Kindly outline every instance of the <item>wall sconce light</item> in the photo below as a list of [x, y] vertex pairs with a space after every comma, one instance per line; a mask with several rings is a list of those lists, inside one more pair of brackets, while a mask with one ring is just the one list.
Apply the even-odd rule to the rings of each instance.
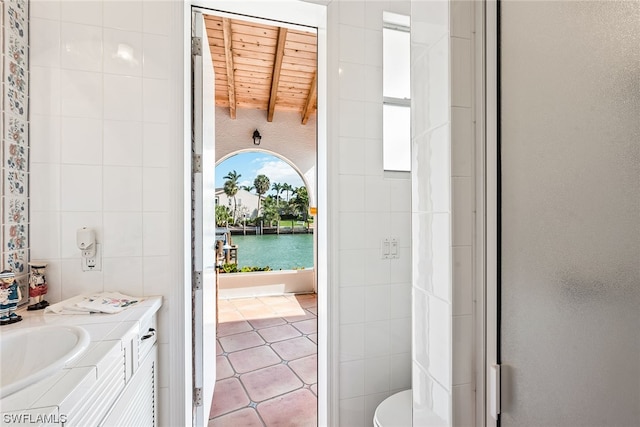
[[256, 129], [253, 133], [253, 141], [254, 145], [260, 145], [261, 140], [261, 136], [258, 130]]

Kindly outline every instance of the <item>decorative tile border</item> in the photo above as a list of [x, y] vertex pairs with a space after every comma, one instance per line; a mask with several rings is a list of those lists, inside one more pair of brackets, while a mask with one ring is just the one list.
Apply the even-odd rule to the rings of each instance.
[[3, 221], [4, 224], [11, 224], [28, 223], [28, 198], [5, 197], [3, 201], [3, 212], [4, 216]]
[[26, 26], [26, 5], [21, 1], [15, 1], [9, 0], [5, 5], [5, 28], [12, 33], [26, 41], [28, 34]]
[[17, 305], [21, 305], [29, 301], [29, 293], [28, 289], [29, 281], [29, 277], [27, 273], [23, 275], [16, 275], [16, 281], [19, 287], [21, 295], [21, 298]]
[[9, 196], [24, 197], [28, 196], [27, 192], [28, 188], [28, 178], [26, 173], [18, 171], [13, 170], [5, 169], [3, 178], [4, 182], [4, 193], [5, 197]]
[[5, 90], [4, 105], [5, 111], [9, 111], [19, 117], [27, 119], [27, 110], [26, 95], [22, 93], [17, 90], [12, 88], [7, 84], [5, 75]]
[[23, 38], [13, 32], [9, 32], [4, 39], [5, 43], [4, 47], [4, 51], [7, 58], [22, 67], [27, 67], [28, 59], [26, 51], [26, 45]]
[[28, 121], [28, 36], [28, 0], [5, 0], [0, 5], [0, 17], [2, 24], [0, 35], [0, 45], [2, 52], [0, 67], [0, 91], [3, 97], [3, 112], [0, 118], [0, 176], [3, 182], [0, 186], [2, 214], [0, 218], [2, 222], [0, 237], [0, 269], [10, 269], [16, 273], [16, 279], [22, 292], [22, 302], [28, 302], [28, 288], [29, 232], [28, 166], [29, 156]]
[[5, 242], [3, 250], [6, 252], [16, 251], [26, 249], [28, 246], [28, 241], [27, 224], [15, 224], [11, 225], [5, 225], [4, 230], [4, 242]]
[[28, 158], [27, 156], [28, 150], [23, 146], [5, 141], [3, 145], [4, 145], [4, 157], [3, 164], [6, 168], [20, 171], [27, 172], [28, 164]]
[[4, 256], [3, 263], [3, 268], [7, 268], [12, 270], [16, 275], [28, 273], [28, 268], [27, 264], [28, 260], [28, 250], [17, 250], [19, 251], [6, 252]]
[[27, 15], [27, 8], [28, 0], [8, 0], [7, 2], [10, 4], [15, 6], [20, 14], [26, 19]]
[[26, 121], [8, 114], [4, 114], [4, 124], [5, 122], [4, 131], [5, 131], [4, 136], [5, 140], [23, 146], [27, 147], [28, 134]]
[[28, 93], [27, 88], [26, 72], [23, 66], [18, 65], [16, 62], [5, 57], [5, 65], [4, 72], [5, 80], [7, 87], [14, 90], [19, 93], [26, 95]]

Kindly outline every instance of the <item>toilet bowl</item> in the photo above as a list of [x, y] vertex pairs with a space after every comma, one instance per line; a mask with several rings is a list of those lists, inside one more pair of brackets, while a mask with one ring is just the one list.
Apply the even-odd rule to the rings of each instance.
[[373, 422], [374, 427], [412, 427], [412, 390], [410, 389], [395, 394], [389, 397], [379, 404], [375, 412]]

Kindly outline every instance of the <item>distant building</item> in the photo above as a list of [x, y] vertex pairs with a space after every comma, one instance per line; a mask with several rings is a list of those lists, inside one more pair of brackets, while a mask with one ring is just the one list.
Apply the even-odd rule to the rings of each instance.
[[[245, 215], [248, 220], [258, 216], [258, 195], [249, 192], [243, 189], [239, 189], [235, 197], [236, 201], [237, 216], [240, 221]], [[233, 197], [226, 196], [223, 188], [217, 188], [215, 194], [215, 201], [216, 205], [220, 205], [227, 206], [233, 213], [234, 205]]]

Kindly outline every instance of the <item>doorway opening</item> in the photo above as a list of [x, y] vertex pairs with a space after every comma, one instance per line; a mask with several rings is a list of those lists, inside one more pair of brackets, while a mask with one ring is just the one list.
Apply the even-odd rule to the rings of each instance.
[[[318, 163], [316, 118], [317, 100], [317, 37], [315, 29], [214, 11], [203, 11], [207, 42], [203, 38], [202, 49], [210, 49], [215, 78], [215, 155], [216, 164], [238, 152], [254, 151], [253, 145], [267, 146], [267, 151], [290, 160], [302, 178], [302, 184], [289, 190], [301, 199], [307, 197], [306, 205], [294, 213], [285, 211], [279, 188], [259, 188], [258, 175], [248, 183], [243, 183], [239, 169], [225, 170], [223, 180], [215, 179], [216, 186], [227, 199], [233, 199], [230, 221], [216, 236], [225, 262], [234, 248], [236, 256], [242, 249], [233, 244], [233, 233], [246, 235], [247, 218], [261, 235], [273, 227], [272, 204], [276, 205], [275, 215], [287, 213], [303, 221], [309, 231], [311, 223], [312, 248], [317, 248], [318, 234], [327, 232], [316, 228]], [[276, 425], [283, 420], [297, 420], [296, 425], [318, 425], [318, 419], [318, 290], [317, 270], [311, 268], [311, 287], [302, 291], [284, 286], [284, 276], [300, 276], [304, 271], [293, 269], [281, 272], [276, 284], [263, 293], [222, 298], [222, 289], [218, 287], [218, 319], [216, 343], [216, 384], [209, 416], [212, 425], [228, 423], [242, 425], [249, 420], [266, 425]], [[251, 198], [255, 199], [255, 212], [239, 212], [237, 195], [242, 185], [246, 194], [241, 206]], [[271, 274], [246, 272], [240, 281], [248, 282], [250, 275]], [[313, 250], [313, 268], [317, 265], [318, 250]], [[284, 197], [289, 208], [292, 194]], [[217, 271], [228, 264], [217, 264]], [[218, 273], [217, 284], [224, 274]]]

